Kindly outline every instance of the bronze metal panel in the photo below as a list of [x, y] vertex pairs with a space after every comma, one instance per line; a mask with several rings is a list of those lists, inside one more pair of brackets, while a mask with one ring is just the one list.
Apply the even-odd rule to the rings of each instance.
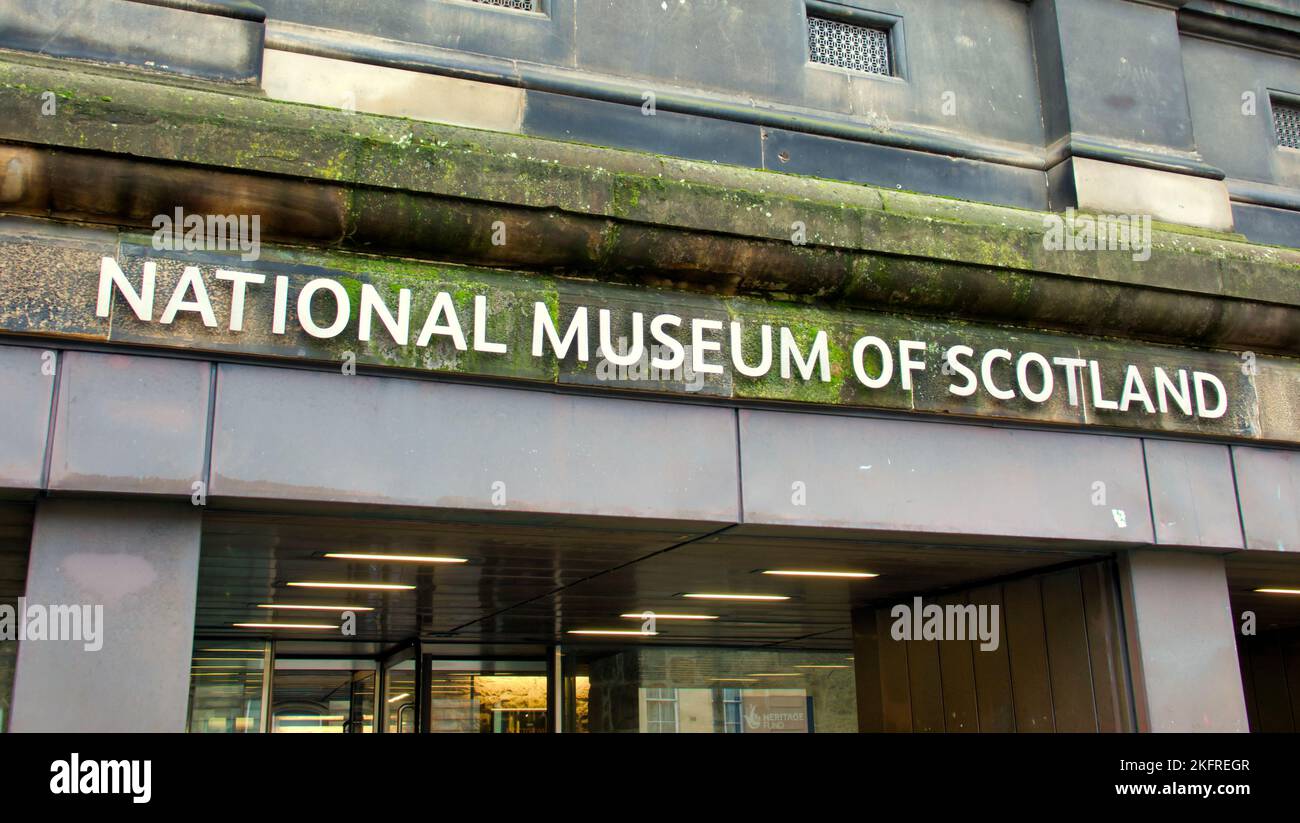
[[[980, 654], [976, 644], [951, 639], [939, 642], [940, 667], [945, 728], [949, 732], [979, 732], [979, 723], [973, 654]], [[963, 605], [968, 601], [964, 595], [954, 595], [937, 599], [940, 605], [956, 604]]]
[[868, 608], [855, 610], [852, 616], [855, 684], [856, 688], [856, 703], [858, 715], [858, 731], [863, 732], [883, 732], [882, 670], [875, 609]]
[[1009, 641], [1006, 610], [1001, 585], [992, 585], [971, 590], [968, 602], [978, 605], [999, 605], [1000, 641], [997, 649], [986, 651], [978, 650], [978, 641], [972, 641], [972, 654], [976, 685], [979, 726], [980, 732], [1016, 732], [1016, 716], [1012, 686], [1008, 647]]
[[908, 646], [907, 642], [894, 640], [889, 636], [890, 620], [886, 610], [877, 610], [877, 624], [880, 643], [881, 686], [883, 710], [883, 730], [887, 732], [911, 732], [913, 728], [909, 675]]
[[1286, 669], [1282, 648], [1276, 637], [1264, 634], [1252, 642], [1251, 664], [1259, 719], [1259, 732], [1291, 732], [1295, 730], [1290, 695], [1287, 688]]
[[907, 640], [908, 672], [913, 728], [917, 732], [940, 732], [945, 731], [943, 697], [942, 693], [938, 641], [925, 641]]
[[1078, 570], [1071, 569], [1042, 577], [1043, 616], [1047, 642], [1055, 724], [1059, 732], [1096, 732], [1098, 728], [1080, 581]]
[[1050, 732], [1055, 730], [1050, 676], [1045, 633], [1042, 616], [1042, 600], [1039, 581], [1036, 577], [1008, 582], [1004, 586], [1004, 593], [1008, 633], [1007, 637], [1018, 732]]
[[1079, 567], [1085, 625], [1092, 676], [1091, 681], [1099, 732], [1132, 731], [1132, 704], [1128, 672], [1125, 661], [1122, 619], [1113, 572], [1109, 564], [1098, 563]]

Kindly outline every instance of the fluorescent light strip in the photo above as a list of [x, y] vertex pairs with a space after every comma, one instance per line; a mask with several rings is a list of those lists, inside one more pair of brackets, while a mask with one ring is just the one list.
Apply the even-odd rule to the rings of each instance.
[[841, 664], [838, 665], [826, 664], [815, 665], [811, 664], [807, 664], [803, 665], [795, 665], [794, 668], [801, 669], [847, 669], [851, 667]]
[[1260, 593], [1279, 594], [1294, 595], [1300, 595], [1300, 589], [1282, 588], [1258, 588], [1253, 591]]
[[675, 614], [670, 614], [648, 611], [640, 613], [624, 613], [619, 616], [623, 618], [634, 619], [644, 619], [649, 618], [657, 620], [661, 619], [666, 620], [715, 620], [719, 617], [715, 615]]
[[739, 600], [758, 601], [783, 601], [791, 599], [789, 596], [781, 595], [751, 594], [709, 593], [685, 593], [680, 596], [687, 598], [699, 599]]
[[443, 556], [369, 553], [353, 553], [329, 552], [324, 554], [326, 558], [383, 562], [425, 563], [458, 564], [469, 562], [467, 558]]
[[801, 677], [804, 675], [797, 673], [754, 673], [749, 676], [757, 678], [795, 677]]
[[599, 635], [622, 636], [655, 636], [659, 633], [652, 631], [646, 632], [634, 630], [619, 630], [590, 629], [586, 630], [570, 630], [566, 633], [576, 635]]
[[301, 581], [286, 583], [292, 587], [364, 590], [392, 591], [407, 590], [415, 590], [415, 585], [398, 584], [347, 582]]
[[350, 605], [317, 605], [295, 604], [260, 604], [256, 607], [263, 609], [294, 610], [327, 611], [360, 611], [365, 612], [374, 611], [373, 607], [358, 606]]
[[403, 693], [387, 699], [387, 703], [391, 704], [402, 700], [410, 697], [410, 693]]
[[852, 571], [829, 571], [807, 570], [763, 570], [762, 574], [769, 575], [842, 578], [861, 579], [879, 577], [876, 573]]
[[270, 623], [236, 623], [231, 626], [242, 628], [290, 629], [315, 630], [334, 630], [339, 628], [339, 625], [314, 624]]
[[198, 650], [204, 652], [244, 653], [257, 654], [264, 654], [265, 649], [249, 649], [227, 648], [206, 648]]

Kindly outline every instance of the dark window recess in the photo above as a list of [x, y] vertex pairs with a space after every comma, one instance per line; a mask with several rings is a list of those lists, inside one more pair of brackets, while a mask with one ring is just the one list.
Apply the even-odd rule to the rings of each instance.
[[889, 33], [886, 29], [862, 26], [810, 15], [807, 18], [810, 61], [815, 63], [880, 75], [892, 75]]
[[480, 3], [479, 4], [530, 12], [537, 11], [540, 0], [470, 0], [470, 2]]
[[1273, 99], [1272, 108], [1277, 139], [1280, 146], [1296, 149], [1300, 149], [1300, 106], [1287, 104]]

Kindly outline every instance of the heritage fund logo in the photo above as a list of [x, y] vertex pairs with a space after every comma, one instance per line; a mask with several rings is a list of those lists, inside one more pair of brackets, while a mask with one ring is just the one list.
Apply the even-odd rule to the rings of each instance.
[[1144, 262], [1151, 257], [1151, 215], [1076, 215], [1074, 208], [1067, 208], [1064, 218], [1054, 214], [1044, 215], [1044, 226], [1046, 230], [1043, 241], [1044, 248], [1050, 251], [1129, 251], [1134, 261]]
[[6, 604], [0, 606], [0, 640], [37, 641], [67, 641], [82, 642], [85, 652], [97, 652], [103, 647], [104, 605], [28, 604], [26, 597], [19, 597], [16, 607]]
[[912, 604], [899, 603], [891, 608], [890, 615], [893, 620], [890, 633], [893, 640], [979, 640], [981, 651], [996, 651], [1000, 645], [1000, 605], [949, 604], [944, 606], [936, 604], [924, 605], [920, 596], [913, 598]]
[[51, 765], [50, 790], [52, 794], [119, 794], [132, 796], [132, 803], [143, 804], [151, 801], [151, 760], [81, 760], [78, 753], [71, 753], [69, 760], [56, 760]]
[[260, 254], [260, 215], [187, 214], [179, 205], [173, 215], [159, 214], [152, 219], [151, 225], [155, 230], [152, 239], [152, 247], [159, 251], [240, 251], [241, 260], [246, 262], [259, 260]]

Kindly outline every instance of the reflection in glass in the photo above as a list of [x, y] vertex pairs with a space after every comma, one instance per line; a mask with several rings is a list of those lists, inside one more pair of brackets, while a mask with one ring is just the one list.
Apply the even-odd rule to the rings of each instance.
[[272, 731], [278, 733], [367, 733], [373, 731], [375, 671], [370, 670], [282, 668], [277, 666], [272, 685]]
[[385, 733], [414, 733], [416, 729], [416, 689], [415, 682], [416, 670], [414, 660], [407, 659], [386, 669], [386, 680], [383, 710]]
[[494, 672], [490, 674], [479, 672], [434, 670], [430, 677], [430, 732], [492, 733], [531, 733], [547, 731], [547, 680], [546, 675], [510, 672]]
[[206, 641], [196, 640], [192, 657], [188, 731], [196, 733], [260, 733], [261, 711], [266, 643], [246, 640]]
[[573, 720], [568, 727], [572, 731], [666, 733], [793, 733], [857, 731], [856, 694], [851, 658], [843, 652], [651, 647], [582, 652], [566, 649], [566, 681], [573, 684], [566, 713]]

